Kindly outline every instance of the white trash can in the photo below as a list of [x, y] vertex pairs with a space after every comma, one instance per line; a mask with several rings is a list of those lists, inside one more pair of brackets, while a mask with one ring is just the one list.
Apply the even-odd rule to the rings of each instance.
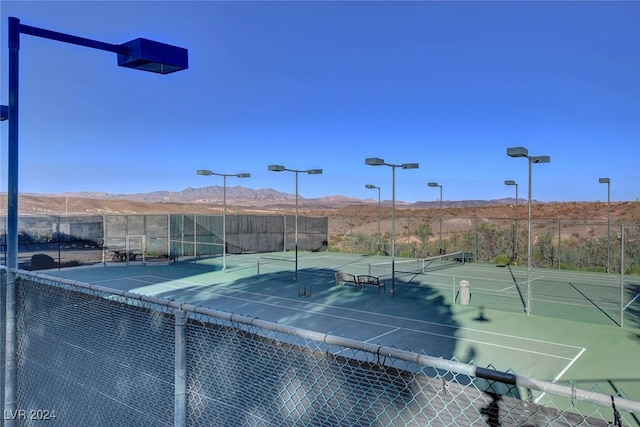
[[459, 303], [462, 305], [469, 305], [470, 301], [470, 284], [467, 280], [462, 280], [459, 284]]

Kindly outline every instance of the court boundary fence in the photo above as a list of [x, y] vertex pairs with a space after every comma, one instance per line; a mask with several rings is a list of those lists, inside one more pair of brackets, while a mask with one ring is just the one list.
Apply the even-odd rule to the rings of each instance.
[[[516, 374], [359, 341], [182, 303], [19, 270], [17, 274], [17, 332], [16, 355], [2, 353], [2, 366], [10, 356], [17, 361], [17, 391], [13, 410], [5, 413], [5, 423], [54, 416], [59, 425], [172, 425], [176, 426], [225, 425], [506, 425], [581, 425], [585, 426], [632, 425], [640, 412], [640, 402], [527, 377]], [[2, 302], [7, 282], [7, 269], [2, 267]], [[2, 330], [4, 349], [13, 347], [6, 341]], [[6, 381], [1, 393], [4, 401], [6, 393]]]

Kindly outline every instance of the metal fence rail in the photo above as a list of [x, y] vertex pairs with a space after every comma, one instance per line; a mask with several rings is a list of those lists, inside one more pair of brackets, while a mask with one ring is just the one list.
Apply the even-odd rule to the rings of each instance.
[[205, 426], [258, 425], [262, 426], [311, 425], [351, 426], [358, 425], [468, 425], [605, 426], [619, 419], [622, 425], [634, 425], [634, 412], [640, 414], [640, 402], [523, 377], [519, 375], [352, 340], [237, 315], [27, 272], [18, 272], [17, 312], [18, 410], [4, 417], [18, 417], [25, 426], [38, 422], [19, 416], [54, 414], [57, 425], [148, 425]]

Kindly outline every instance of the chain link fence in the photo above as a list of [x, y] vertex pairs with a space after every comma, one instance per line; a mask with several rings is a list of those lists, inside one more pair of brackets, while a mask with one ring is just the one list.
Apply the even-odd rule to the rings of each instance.
[[[17, 286], [17, 409], [3, 414], [21, 425], [35, 425], [48, 418], [52, 425], [223, 426], [251, 425], [260, 426], [314, 425], [321, 426], [453, 425], [484, 426], [586, 426], [635, 425], [640, 402], [523, 377], [511, 373], [357, 341], [161, 299], [78, 283], [35, 273], [19, 272]], [[7, 276], [2, 269], [3, 286]]]
[[[629, 274], [640, 275], [640, 224], [631, 221], [610, 223], [599, 220], [549, 219], [533, 219], [531, 225], [531, 262], [533, 267]], [[444, 253], [465, 252], [472, 254], [475, 261], [483, 263], [494, 263], [497, 256], [504, 256], [513, 264], [526, 266], [528, 251], [528, 221], [503, 218], [456, 217], [443, 217], [443, 235], [439, 231], [439, 221], [431, 216], [424, 216], [414, 211], [400, 212], [404, 215], [397, 218], [396, 252], [400, 257], [419, 258], [439, 255], [441, 246]], [[387, 255], [391, 253], [391, 234], [366, 234], [352, 229], [341, 240], [341, 251], [375, 254], [381, 252]], [[364, 225], [363, 220], [354, 217], [350, 221], [356, 228]]]
[[[53, 216], [20, 216], [18, 224], [19, 268], [27, 270], [40, 270], [76, 266], [85, 264], [110, 263], [145, 264], [149, 262], [164, 263], [181, 258], [197, 258], [221, 256], [226, 243], [226, 254], [258, 253], [290, 250], [294, 248], [296, 220], [294, 216], [162, 214], [134, 215], [75, 215]], [[328, 232], [328, 217], [317, 218], [300, 216], [298, 220], [298, 247], [302, 250], [316, 251], [327, 248]], [[6, 217], [0, 217], [0, 253], [6, 266]], [[222, 225], [226, 216], [226, 230]]]

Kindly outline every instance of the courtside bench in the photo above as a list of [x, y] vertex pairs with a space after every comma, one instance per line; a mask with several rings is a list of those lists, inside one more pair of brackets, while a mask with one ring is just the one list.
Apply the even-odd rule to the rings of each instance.
[[460, 253], [454, 257], [455, 261], [464, 263], [469, 262], [473, 262], [473, 253], [465, 252], [461, 253]]
[[110, 256], [111, 262], [116, 262], [135, 261], [137, 257], [141, 255], [136, 253], [132, 251], [127, 252], [126, 250], [114, 249], [109, 249]]
[[368, 275], [358, 275], [357, 278], [359, 286], [365, 287], [366, 286], [376, 286], [379, 294], [381, 288], [383, 289], [383, 293], [387, 294], [384, 282], [377, 277]]
[[347, 273], [341, 272], [335, 272], [335, 284], [336, 286], [340, 285], [341, 286], [345, 284], [352, 285], [353, 285], [356, 290], [358, 290], [359, 286], [358, 278], [355, 275]]

